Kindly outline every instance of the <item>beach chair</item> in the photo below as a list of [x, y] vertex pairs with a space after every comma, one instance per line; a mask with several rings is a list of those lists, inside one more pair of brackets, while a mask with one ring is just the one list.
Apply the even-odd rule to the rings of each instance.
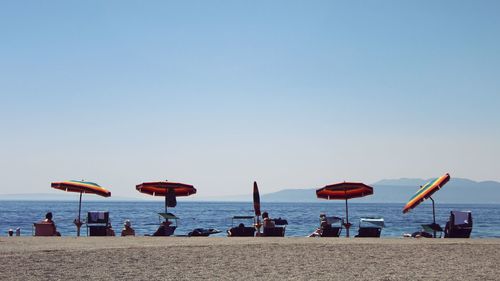
[[255, 235], [255, 227], [251, 226], [246, 226], [242, 223], [241, 224], [240, 222], [238, 226], [234, 226], [239, 222], [246, 221], [248, 225], [254, 225], [255, 223], [255, 217], [253, 216], [233, 216], [232, 219], [232, 223], [231, 228], [227, 230], [228, 237], [254, 237]]
[[110, 223], [109, 218], [109, 212], [105, 211], [89, 211], [87, 214], [86, 226], [87, 228], [87, 236], [107, 236], [106, 233], [107, 235], [106, 229], [108, 224]]
[[55, 236], [54, 229], [54, 225], [50, 223], [44, 222], [33, 223], [33, 231], [32, 231], [34, 236]]
[[287, 220], [279, 218], [271, 220], [275, 223], [275, 227], [264, 227], [263, 230], [263, 235], [261, 236], [272, 237], [283, 237], [285, 236], [286, 226], [288, 224]]
[[432, 223], [430, 224], [425, 224], [421, 225], [423, 231], [417, 232], [421, 237], [430, 238], [441, 238], [442, 236], [443, 231], [444, 231], [440, 225], [436, 223]]
[[472, 219], [472, 215], [470, 211], [451, 211], [449, 220], [446, 224], [444, 232], [444, 238], [470, 238], [472, 230], [473, 223]]
[[364, 218], [360, 218], [359, 225], [358, 234], [354, 237], [361, 237], [359, 238], [366, 237], [379, 238], [381, 234], [382, 228], [385, 226], [384, 219], [380, 217], [362, 217]]
[[158, 213], [159, 217], [159, 222], [161, 225], [162, 220], [173, 221], [174, 221], [174, 225], [169, 225], [169, 226], [164, 228], [164, 234], [159, 236], [169, 236], [173, 235], [177, 227], [179, 218], [172, 213]]
[[[326, 221], [327, 221], [326, 227], [322, 227], [321, 229], [321, 233], [320, 237], [339, 237], [341, 233], [342, 229], [342, 219], [338, 217], [333, 216], [331, 217], [326, 217]], [[320, 220], [320, 224], [321, 226], [321, 222]]]
[[263, 228], [263, 235], [261, 236], [272, 237], [284, 237], [285, 235], [285, 227], [267, 227]]

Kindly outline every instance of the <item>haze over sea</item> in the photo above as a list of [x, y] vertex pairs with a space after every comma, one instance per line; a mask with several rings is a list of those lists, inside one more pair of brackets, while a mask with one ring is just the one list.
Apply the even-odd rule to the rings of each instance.
[[[76, 236], [76, 229], [72, 222], [78, 212], [78, 201], [0, 201], [0, 228], [2, 236], [6, 235], [8, 229], [20, 227], [22, 236], [32, 235], [32, 223], [42, 219], [47, 211], [53, 212], [57, 227], [63, 236]], [[190, 202], [178, 202], [177, 207], [168, 209], [180, 218], [176, 235], [184, 235], [193, 229], [198, 227], [219, 229], [223, 232], [214, 236], [226, 236], [225, 232], [232, 224], [231, 217], [237, 215], [253, 215], [253, 205], [249, 202]], [[382, 232], [382, 237], [401, 237], [403, 233], [410, 233], [419, 230], [421, 224], [432, 223], [432, 206], [426, 201], [406, 215], [401, 213], [404, 204], [388, 203], [357, 203], [349, 201], [349, 219], [353, 226], [351, 230], [351, 237], [357, 233], [359, 217], [366, 216], [383, 216], [387, 226]], [[125, 219], [130, 219], [137, 235], [150, 234], [155, 231], [158, 225], [158, 217], [157, 212], [163, 211], [164, 201], [118, 202], [89, 201], [82, 201], [82, 219], [86, 216], [87, 211], [109, 211], [112, 225], [118, 235]], [[320, 213], [324, 212], [328, 215], [345, 217], [345, 204], [337, 202], [325, 203], [265, 203], [261, 206], [263, 211], [268, 211], [273, 218], [281, 217], [287, 219], [289, 224], [286, 229], [286, 236], [307, 236], [318, 226]], [[443, 226], [448, 219], [450, 210], [471, 210], [473, 215], [473, 227], [472, 238], [500, 237], [500, 205], [480, 204], [442, 204], [436, 203], [436, 222]], [[86, 235], [85, 228], [82, 228], [82, 235]], [[345, 235], [344, 229], [341, 236]]]

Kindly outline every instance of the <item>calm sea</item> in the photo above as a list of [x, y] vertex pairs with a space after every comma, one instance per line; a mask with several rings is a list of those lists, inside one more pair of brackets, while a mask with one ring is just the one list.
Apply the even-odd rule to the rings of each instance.
[[[72, 222], [77, 215], [78, 209], [78, 201], [0, 201], [0, 236], [6, 236], [8, 228], [21, 228], [21, 235], [32, 235], [32, 223], [41, 220], [47, 211], [52, 211], [59, 231], [65, 236], [76, 236], [76, 229]], [[198, 227], [219, 229], [223, 232], [214, 236], [225, 236], [225, 232], [232, 224], [231, 217], [237, 215], [253, 215], [253, 203], [235, 202], [178, 202], [177, 207], [168, 210], [180, 217], [176, 234], [186, 234], [193, 229]], [[354, 224], [350, 235], [357, 234], [359, 217], [368, 216], [383, 216], [387, 225], [382, 232], [382, 237], [401, 237], [403, 233], [409, 233], [419, 230], [421, 224], [432, 222], [432, 205], [426, 203], [422, 204], [408, 214], [402, 214], [403, 204], [379, 204], [355, 203], [349, 202], [349, 221]], [[163, 210], [164, 201], [130, 202], [100, 202], [84, 201], [82, 205], [82, 220], [87, 211], [109, 211], [113, 227], [118, 234], [125, 219], [130, 219], [137, 235], [149, 234], [155, 231], [158, 225], [158, 217], [157, 213]], [[335, 202], [329, 203], [262, 203], [262, 211], [268, 211], [271, 217], [275, 218], [279, 217], [289, 220], [285, 236], [307, 236], [319, 225], [319, 213], [345, 217], [345, 204]], [[472, 210], [474, 224], [472, 238], [500, 237], [500, 205], [468, 205], [442, 204], [436, 203], [436, 221], [443, 226], [448, 219], [450, 210]], [[86, 229], [82, 228], [82, 235], [86, 235]]]

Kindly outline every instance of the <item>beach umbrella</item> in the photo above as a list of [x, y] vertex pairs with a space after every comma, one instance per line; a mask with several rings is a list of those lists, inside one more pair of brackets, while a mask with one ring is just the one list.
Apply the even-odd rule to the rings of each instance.
[[344, 182], [325, 186], [325, 187], [316, 190], [317, 199], [318, 198], [330, 200], [345, 200], [346, 212], [346, 221], [345, 225], [346, 229], [346, 236], [349, 237], [349, 228], [350, 226], [348, 218], [348, 200], [353, 198], [357, 198], [367, 196], [373, 194], [373, 188], [369, 186], [362, 183], [348, 182]]
[[260, 199], [259, 190], [256, 182], [254, 180], [253, 191], [253, 200], [255, 216], [257, 217], [257, 224], [256, 222], [258, 234], [260, 233], [260, 218], [261, 214], [260, 203]]
[[175, 197], [182, 196], [189, 196], [196, 193], [197, 190], [191, 185], [182, 183], [171, 182], [167, 181], [160, 181], [156, 182], [147, 182], [140, 184], [136, 185], [136, 189], [140, 192], [154, 196], [165, 196], [165, 213], [167, 213], [167, 207], [175, 207], [177, 202]]
[[[433, 217], [433, 225], [436, 225], [435, 216], [435, 204], [434, 200], [431, 196], [437, 191], [443, 187], [450, 179], [450, 175], [448, 173], [438, 178], [433, 180], [432, 180], [420, 187], [417, 192], [413, 195], [403, 209], [403, 213], [406, 213], [417, 206], [426, 199], [430, 199], [432, 201]], [[436, 231], [434, 231], [434, 238], [436, 235]]]
[[81, 210], [82, 194], [86, 193], [87, 194], [94, 194], [105, 197], [111, 197], [111, 192], [104, 188], [93, 182], [86, 181], [82, 180], [83, 181], [70, 180], [72, 181], [56, 182], [51, 183], [51, 187], [57, 189], [69, 192], [73, 192], [80, 193], [79, 199], [78, 220], [74, 222], [77, 227], [77, 236], [80, 236], [80, 228], [82, 224], [81, 221]]

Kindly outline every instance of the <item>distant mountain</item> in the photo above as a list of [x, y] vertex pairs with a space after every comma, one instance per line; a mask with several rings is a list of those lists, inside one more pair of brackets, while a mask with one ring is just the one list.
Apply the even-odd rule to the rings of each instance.
[[[459, 178], [452, 178], [441, 190], [435, 193], [433, 197], [441, 203], [453, 203], [464, 204], [471, 203], [494, 204], [500, 204], [500, 182], [488, 181], [478, 182], [467, 179]], [[413, 196], [420, 186], [428, 182], [431, 179], [411, 179], [406, 178], [402, 179], [392, 179], [382, 180], [371, 185], [374, 187], [374, 195], [356, 199], [355, 202], [384, 203], [405, 203]], [[265, 194], [261, 196], [261, 201], [272, 202], [319, 202], [327, 200], [320, 200], [316, 198], [315, 189], [285, 189], [277, 192]]]
[[[477, 182], [472, 180], [460, 178], [453, 178], [439, 191], [432, 196], [440, 203], [450, 203], [465, 204], [470, 203], [493, 204], [500, 204], [500, 183], [495, 181], [487, 181]], [[374, 187], [374, 195], [361, 198], [354, 199], [355, 202], [376, 203], [406, 203], [422, 184], [426, 183], [431, 179], [419, 179], [404, 178], [400, 179], [385, 179], [370, 185]], [[316, 199], [315, 188], [310, 189], [286, 189], [271, 193], [261, 194], [261, 202], [327, 202], [327, 200]], [[45, 200], [49, 201], [58, 200], [78, 200], [77, 194], [65, 193], [44, 193], [42, 194], [0, 194], [0, 200], [31, 200], [36, 201]], [[248, 202], [252, 201], [252, 195], [249, 193], [244, 195], [191, 198], [194, 201], [217, 201], [240, 202]], [[86, 201], [139, 201], [154, 200], [154, 199], [127, 197], [119, 197], [113, 196], [109, 198], [105, 198], [98, 196], [84, 196]]]

